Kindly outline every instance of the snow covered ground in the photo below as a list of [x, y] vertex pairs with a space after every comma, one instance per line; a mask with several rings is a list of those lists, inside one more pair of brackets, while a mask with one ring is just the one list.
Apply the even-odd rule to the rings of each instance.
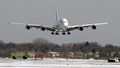
[[0, 68], [120, 68], [120, 63], [108, 63], [107, 60], [96, 60], [82, 59], [42, 59], [44, 60], [36, 59], [38, 60], [32, 59], [26, 59], [28, 60], [18, 59], [16, 60], [8, 58], [0, 58]]

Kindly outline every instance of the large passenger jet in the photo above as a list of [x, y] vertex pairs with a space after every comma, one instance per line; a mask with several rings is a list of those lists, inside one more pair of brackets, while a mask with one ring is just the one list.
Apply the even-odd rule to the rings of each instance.
[[108, 24], [108, 22], [101, 23], [89, 24], [77, 25], [69, 26], [68, 24], [68, 20], [65, 18], [63, 18], [59, 19], [58, 12], [56, 8], [55, 7], [56, 17], [56, 24], [51, 27], [41, 25], [35, 24], [28, 24], [22, 23], [8, 22], [11, 24], [23, 25], [27, 27], [25, 28], [29, 30], [32, 28], [34, 28], [39, 29], [39, 28], [43, 31], [47, 30], [45, 31], [51, 31], [51, 35], [59, 35], [59, 32], [62, 32], [62, 35], [67, 35], [65, 34], [69, 35], [72, 33], [69, 31], [78, 30], [83, 31], [85, 27], [86, 28], [87, 28], [91, 27], [94, 31], [96, 28], [96, 26], [101, 25]]

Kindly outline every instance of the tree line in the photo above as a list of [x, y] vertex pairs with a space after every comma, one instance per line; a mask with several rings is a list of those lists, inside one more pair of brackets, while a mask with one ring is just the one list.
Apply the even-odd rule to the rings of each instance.
[[36, 38], [38, 39], [34, 39], [32, 42], [26, 43], [16, 43], [12, 42], [6, 43], [4, 41], [0, 40], [0, 57], [10, 57], [11, 55], [11, 53], [22, 52], [38, 52], [46, 54], [47, 53], [51, 51], [52, 52], [59, 52], [65, 54], [63, 55], [67, 55], [68, 52], [81, 52], [86, 53], [90, 52], [94, 53], [99, 52], [101, 57], [106, 57], [110, 55], [107, 55], [112, 53], [112, 52], [116, 53], [113, 55], [119, 57], [120, 55], [120, 46], [116, 46], [112, 44], [108, 44], [104, 45], [104, 46], [96, 42], [90, 42], [74, 43], [70, 43], [59, 45], [56, 43], [52, 43], [49, 41], [45, 39], [41, 38]]

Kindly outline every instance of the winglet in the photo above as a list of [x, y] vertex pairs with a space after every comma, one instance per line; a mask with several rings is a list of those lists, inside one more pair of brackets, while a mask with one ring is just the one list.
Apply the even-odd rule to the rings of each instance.
[[[108, 22], [98, 23], [93, 24], [95, 25], [100, 25], [109, 24], [109, 20]], [[89, 25], [89, 24], [88, 23], [88, 25]]]
[[8, 22], [8, 24], [12, 24], [19, 25], [27, 25], [24, 23], [18, 23], [12, 22]]

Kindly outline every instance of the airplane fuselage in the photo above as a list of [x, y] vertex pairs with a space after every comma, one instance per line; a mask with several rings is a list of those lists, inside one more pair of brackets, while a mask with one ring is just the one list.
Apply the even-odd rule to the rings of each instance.
[[57, 20], [57, 24], [53, 27], [57, 30], [55, 31], [61, 32], [65, 32], [68, 26], [68, 20], [65, 18], [60, 19], [58, 22]]

